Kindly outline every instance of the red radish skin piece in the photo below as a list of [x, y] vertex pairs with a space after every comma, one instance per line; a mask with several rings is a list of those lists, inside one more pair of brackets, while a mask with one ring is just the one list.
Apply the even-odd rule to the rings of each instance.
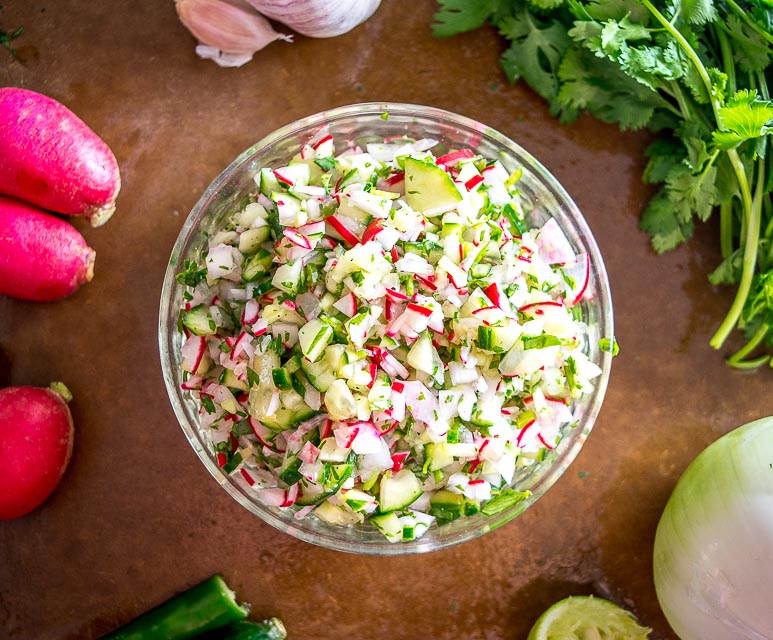
[[379, 219], [373, 219], [367, 227], [364, 232], [361, 241], [362, 245], [366, 243], [373, 238], [384, 229], [382, 221]]
[[399, 172], [394, 174], [385, 180], [385, 183], [389, 186], [393, 186], [400, 183], [404, 182], [404, 172]]
[[317, 149], [324, 143], [333, 140], [333, 136], [329, 134], [327, 135], [326, 135], [313, 145], [313, 149]]
[[72, 294], [81, 286], [92, 279], [96, 252], [89, 247], [79, 232], [68, 222], [20, 201], [0, 196], [0, 293], [19, 299], [42, 302], [59, 300]]
[[416, 273], [415, 276], [416, 280], [422, 285], [431, 291], [437, 291], [437, 286], [433, 284], [430, 280]]
[[474, 157], [474, 153], [469, 149], [465, 148], [445, 154], [436, 159], [436, 164], [440, 165], [443, 164], [447, 165], [458, 161], [462, 159], [469, 159]]
[[432, 316], [432, 309], [413, 303], [409, 303], [407, 306], [407, 310], [415, 312], [422, 316], [427, 317]]
[[276, 170], [273, 170], [274, 175], [280, 183], [282, 183], [290, 187], [294, 186], [294, 182]]
[[465, 188], [469, 191], [471, 191], [479, 184], [484, 181], [484, 177], [481, 175], [476, 175], [471, 178], [466, 182], [464, 184]]
[[57, 213], [86, 216], [94, 227], [104, 224], [114, 213], [116, 199], [121, 187], [119, 168], [114, 154], [103, 140], [69, 109], [54, 99], [36, 92], [16, 87], [0, 87], [0, 192]]
[[45, 501], [57, 486], [69, 462], [73, 448], [74, 430], [72, 417], [63, 395], [54, 390], [27, 386], [0, 388], [0, 520], [8, 520], [20, 517], [32, 511]]
[[393, 463], [392, 470], [393, 474], [399, 472], [402, 468], [405, 461], [409, 454], [409, 452], [399, 452], [401, 453], [396, 453], [391, 456]]
[[345, 243], [352, 247], [360, 243], [360, 241], [338, 218], [334, 215], [330, 215], [325, 219], [331, 226], [341, 237]]

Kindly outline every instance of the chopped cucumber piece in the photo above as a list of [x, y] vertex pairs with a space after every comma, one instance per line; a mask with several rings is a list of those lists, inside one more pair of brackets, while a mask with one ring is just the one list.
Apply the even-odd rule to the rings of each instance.
[[272, 379], [275, 386], [279, 389], [284, 390], [288, 390], [293, 388], [293, 386], [290, 375], [285, 368], [272, 369]]
[[344, 380], [340, 379], [336, 379], [328, 388], [325, 396], [325, 400], [330, 416], [335, 420], [346, 420], [355, 416], [357, 412], [357, 404], [351, 391]]
[[305, 357], [312, 362], [316, 362], [321, 357], [327, 346], [333, 340], [333, 330], [330, 325], [319, 319], [314, 319], [303, 326], [299, 331], [298, 337], [301, 349]]
[[370, 518], [370, 522], [391, 542], [398, 542], [403, 539], [403, 524], [400, 520], [399, 516], [393, 512], [380, 515], [375, 515]]
[[295, 294], [298, 290], [303, 266], [301, 261], [298, 260], [292, 263], [288, 263], [278, 266], [272, 279], [272, 284], [278, 289], [290, 294]]
[[421, 212], [441, 212], [449, 210], [462, 200], [462, 196], [448, 173], [436, 164], [429, 162], [409, 157], [405, 159], [405, 176], [406, 202], [415, 210]]
[[207, 336], [215, 333], [217, 328], [215, 323], [210, 314], [207, 305], [201, 304], [184, 313], [182, 317], [182, 324], [194, 334], [200, 336]]
[[393, 475], [388, 473], [381, 479], [379, 494], [379, 510], [383, 513], [406, 508], [414, 502], [422, 495], [423, 491], [420, 483], [418, 479], [412, 471], [408, 469], [403, 469]]

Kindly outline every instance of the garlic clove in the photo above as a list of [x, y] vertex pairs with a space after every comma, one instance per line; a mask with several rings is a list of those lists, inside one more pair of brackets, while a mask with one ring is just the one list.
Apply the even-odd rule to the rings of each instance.
[[281, 23], [301, 34], [309, 37], [324, 38], [337, 36], [349, 31], [371, 17], [379, 7], [381, 0], [247, 0], [247, 2], [264, 15]]
[[222, 67], [239, 67], [251, 61], [253, 57], [253, 53], [237, 54], [226, 53], [219, 49], [203, 44], [196, 45], [195, 52], [200, 58], [213, 60], [217, 64]]
[[[237, 66], [251, 60], [252, 54], [278, 39], [291, 40], [291, 36], [287, 36], [276, 32], [267, 19], [251, 10], [220, 0], [176, 0], [175, 4], [180, 20], [204, 47], [200, 52], [198, 47], [197, 52], [202, 57], [213, 59], [223, 66]], [[218, 51], [231, 56], [216, 55]]]

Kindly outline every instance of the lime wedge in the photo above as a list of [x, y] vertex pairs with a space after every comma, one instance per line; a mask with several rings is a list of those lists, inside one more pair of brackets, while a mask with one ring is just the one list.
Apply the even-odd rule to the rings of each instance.
[[651, 630], [638, 624], [633, 614], [606, 600], [591, 596], [573, 596], [560, 601], [553, 605], [543, 613], [532, 628], [527, 640], [647, 640]]

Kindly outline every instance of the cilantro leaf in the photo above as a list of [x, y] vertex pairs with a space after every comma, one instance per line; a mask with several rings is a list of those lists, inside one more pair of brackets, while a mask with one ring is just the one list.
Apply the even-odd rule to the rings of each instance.
[[764, 33], [773, 34], [773, 5], [767, 0], [749, 0], [747, 4], [748, 10], [747, 14], [752, 21], [762, 29]]
[[320, 167], [323, 171], [328, 172], [332, 171], [335, 166], [335, 158], [332, 156], [328, 157], [318, 158], [314, 159], [314, 163]]
[[740, 249], [737, 249], [721, 262], [708, 277], [710, 283], [715, 285], [728, 284], [734, 284], [739, 281], [742, 269], [743, 253]]
[[646, 8], [638, 0], [591, 0], [582, 5], [588, 17], [583, 19], [591, 18], [598, 21], [615, 20], [621, 20], [627, 17], [630, 21], [648, 26], [650, 15]]
[[745, 324], [757, 318], [766, 324], [773, 324], [773, 270], [754, 275], [750, 292], [741, 315], [741, 322]]
[[522, 77], [534, 91], [549, 101], [554, 113], [558, 112], [557, 105], [558, 83], [557, 72], [562, 57], [571, 43], [565, 27], [555, 20], [544, 21], [529, 13], [525, 8], [521, 8], [516, 13], [501, 20], [498, 25], [500, 33], [512, 42], [501, 58], [501, 65], [512, 84]]
[[185, 259], [183, 265], [183, 269], [175, 275], [176, 281], [189, 287], [195, 287], [206, 278], [207, 269], [204, 267], [199, 268], [196, 262], [197, 261]]
[[[762, 72], [771, 64], [771, 51], [763, 36], [735, 15], [729, 15], [725, 26], [734, 44], [734, 57], [740, 69], [747, 73]], [[770, 29], [773, 31], [773, 24]]]
[[664, 102], [661, 96], [625, 74], [611, 61], [596, 57], [586, 49], [574, 45], [565, 55], [559, 69], [559, 77], [561, 84], [558, 96], [558, 105], [568, 113], [587, 110], [604, 122], [619, 124], [622, 129], [639, 129], [648, 125], [654, 115], [657, 108], [663, 106]]
[[564, 0], [529, 0], [529, 3], [535, 8], [541, 10], [546, 11], [557, 8], [564, 4]]
[[735, 93], [720, 110], [719, 115], [726, 129], [713, 132], [713, 139], [718, 148], [725, 150], [732, 149], [747, 140], [770, 134], [773, 130], [773, 102], [768, 100], [761, 100], [755, 90], [742, 90]]
[[666, 191], [674, 209], [674, 213], [681, 223], [685, 223], [690, 220], [693, 214], [705, 222], [710, 216], [713, 208], [719, 201], [715, 183], [716, 167], [712, 165], [708, 166], [698, 174], [693, 174], [687, 164], [674, 166], [666, 180]]
[[717, 170], [715, 186], [716, 186], [719, 200], [722, 203], [730, 202], [734, 199], [740, 199], [741, 195], [740, 190], [733, 167], [726, 155], [722, 154], [716, 162]]
[[435, 22], [432, 26], [433, 35], [441, 37], [448, 37], [464, 32], [473, 30], [483, 25], [488, 18], [504, 4], [508, 4], [508, 0], [477, 0], [473, 3], [466, 0], [438, 0], [441, 9], [435, 14]]
[[684, 161], [694, 172], [698, 172], [704, 167], [710, 156], [707, 144], [710, 139], [711, 130], [702, 122], [698, 120], [691, 120], [681, 124], [675, 131], [681, 141], [683, 149], [682, 154]]
[[650, 201], [642, 214], [640, 222], [640, 228], [650, 234], [651, 245], [658, 254], [674, 249], [692, 236], [693, 232], [693, 225], [692, 220], [682, 221], [676, 216], [673, 204], [665, 189], [661, 189]]
[[715, 8], [713, 0], [679, 0], [678, 5], [680, 14], [683, 19], [692, 24], [702, 25], [717, 19], [717, 12]]
[[653, 184], [661, 183], [665, 181], [668, 175], [675, 166], [683, 161], [684, 157], [684, 146], [677, 138], [671, 137], [666, 138], [661, 138], [649, 145], [645, 152], [649, 159], [644, 171], [642, 180], [646, 183]]

